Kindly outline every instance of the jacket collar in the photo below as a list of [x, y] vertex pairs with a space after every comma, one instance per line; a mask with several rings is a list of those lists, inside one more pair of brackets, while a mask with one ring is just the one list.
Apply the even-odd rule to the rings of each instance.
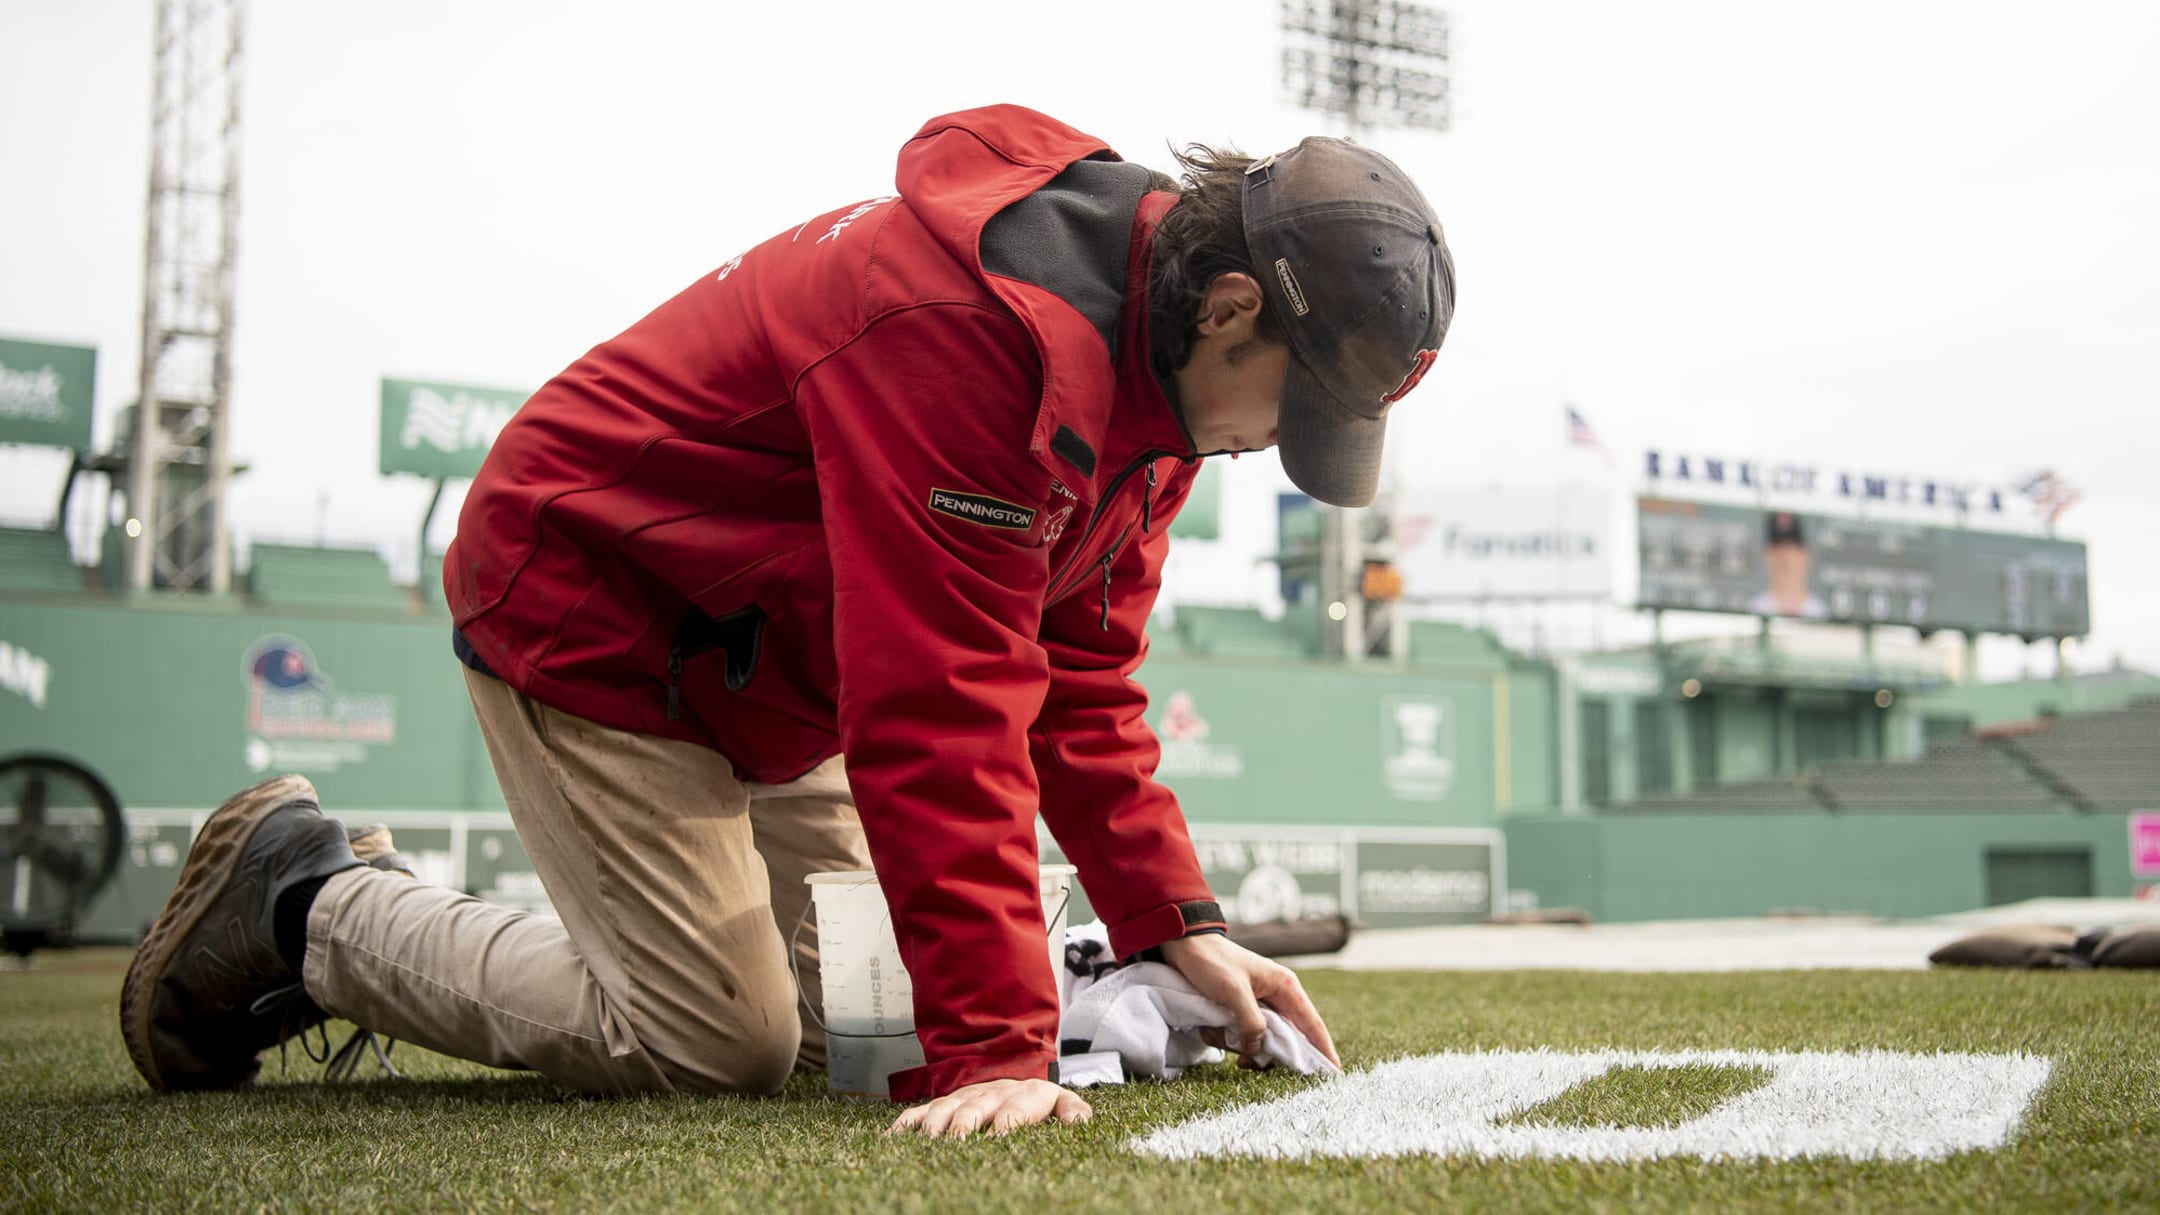
[[1150, 356], [1150, 339], [1148, 282], [1152, 265], [1153, 234], [1163, 215], [1178, 201], [1177, 193], [1152, 192], [1143, 199], [1134, 218], [1125, 307], [1121, 322], [1116, 374], [1116, 402], [1104, 446], [1112, 472], [1147, 451], [1161, 451], [1185, 459], [1198, 454], [1177, 402], [1174, 384], [1155, 374]]
[[[1121, 348], [1115, 366], [1099, 332], [1065, 301], [1036, 286], [984, 273], [980, 249], [982, 227], [1002, 208], [1040, 188], [1077, 159], [1116, 157], [1105, 143], [1042, 114], [1016, 106], [995, 106], [933, 118], [901, 152], [898, 176], [899, 191], [937, 237], [1013, 311], [1034, 340], [1043, 368], [1043, 389], [1029, 451], [1056, 476], [1084, 481], [1110, 477], [1145, 450], [1190, 454], [1193, 446], [1168, 395], [1148, 367], [1145, 291], [1148, 237], [1175, 194], [1148, 194], [1135, 216]], [[1095, 457], [1093, 470], [1081, 468], [1053, 442], [1063, 430], [1083, 438]]]

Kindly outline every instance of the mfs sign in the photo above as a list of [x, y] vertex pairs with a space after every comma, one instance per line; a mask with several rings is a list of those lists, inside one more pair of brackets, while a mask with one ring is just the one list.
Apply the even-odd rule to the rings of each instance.
[[384, 473], [408, 473], [430, 478], [474, 478], [494, 438], [530, 395], [522, 391], [385, 378], [381, 382], [381, 425], [380, 470]]

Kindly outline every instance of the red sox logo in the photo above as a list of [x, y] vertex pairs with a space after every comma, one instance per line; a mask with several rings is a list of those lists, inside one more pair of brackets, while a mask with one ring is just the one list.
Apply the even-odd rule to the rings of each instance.
[[1396, 389], [1382, 398], [1385, 403], [1396, 403], [1414, 389], [1435, 361], [1437, 356], [1437, 349], [1420, 349], [1414, 357], [1413, 366]]

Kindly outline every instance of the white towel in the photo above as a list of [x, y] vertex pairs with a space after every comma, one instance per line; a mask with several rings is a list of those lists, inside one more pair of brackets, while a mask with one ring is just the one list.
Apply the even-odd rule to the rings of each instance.
[[[1060, 1031], [1063, 1039], [1089, 1041], [1094, 1052], [1115, 1051], [1132, 1076], [1175, 1080], [1186, 1067], [1222, 1060], [1223, 1052], [1204, 1043], [1198, 1030], [1219, 1027], [1236, 1036], [1236, 1019], [1229, 1009], [1201, 995], [1174, 967], [1159, 963], [1138, 963], [1110, 971], [1091, 981], [1076, 977]], [[1334, 1076], [1340, 1070], [1279, 1014], [1263, 1006], [1266, 1031], [1261, 1050], [1251, 1058], [1260, 1067], [1284, 1067], [1300, 1074]]]

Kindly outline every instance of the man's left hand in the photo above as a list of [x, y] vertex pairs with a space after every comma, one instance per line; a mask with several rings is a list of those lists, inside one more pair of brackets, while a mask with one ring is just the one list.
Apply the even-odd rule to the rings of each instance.
[[1067, 1124], [1085, 1123], [1092, 1116], [1091, 1106], [1078, 1094], [1047, 1080], [993, 1079], [972, 1084], [904, 1111], [887, 1130], [887, 1135], [918, 1133], [934, 1138], [944, 1136], [963, 1140], [978, 1131], [989, 1137], [1000, 1136], [1018, 1128], [1049, 1121]]

